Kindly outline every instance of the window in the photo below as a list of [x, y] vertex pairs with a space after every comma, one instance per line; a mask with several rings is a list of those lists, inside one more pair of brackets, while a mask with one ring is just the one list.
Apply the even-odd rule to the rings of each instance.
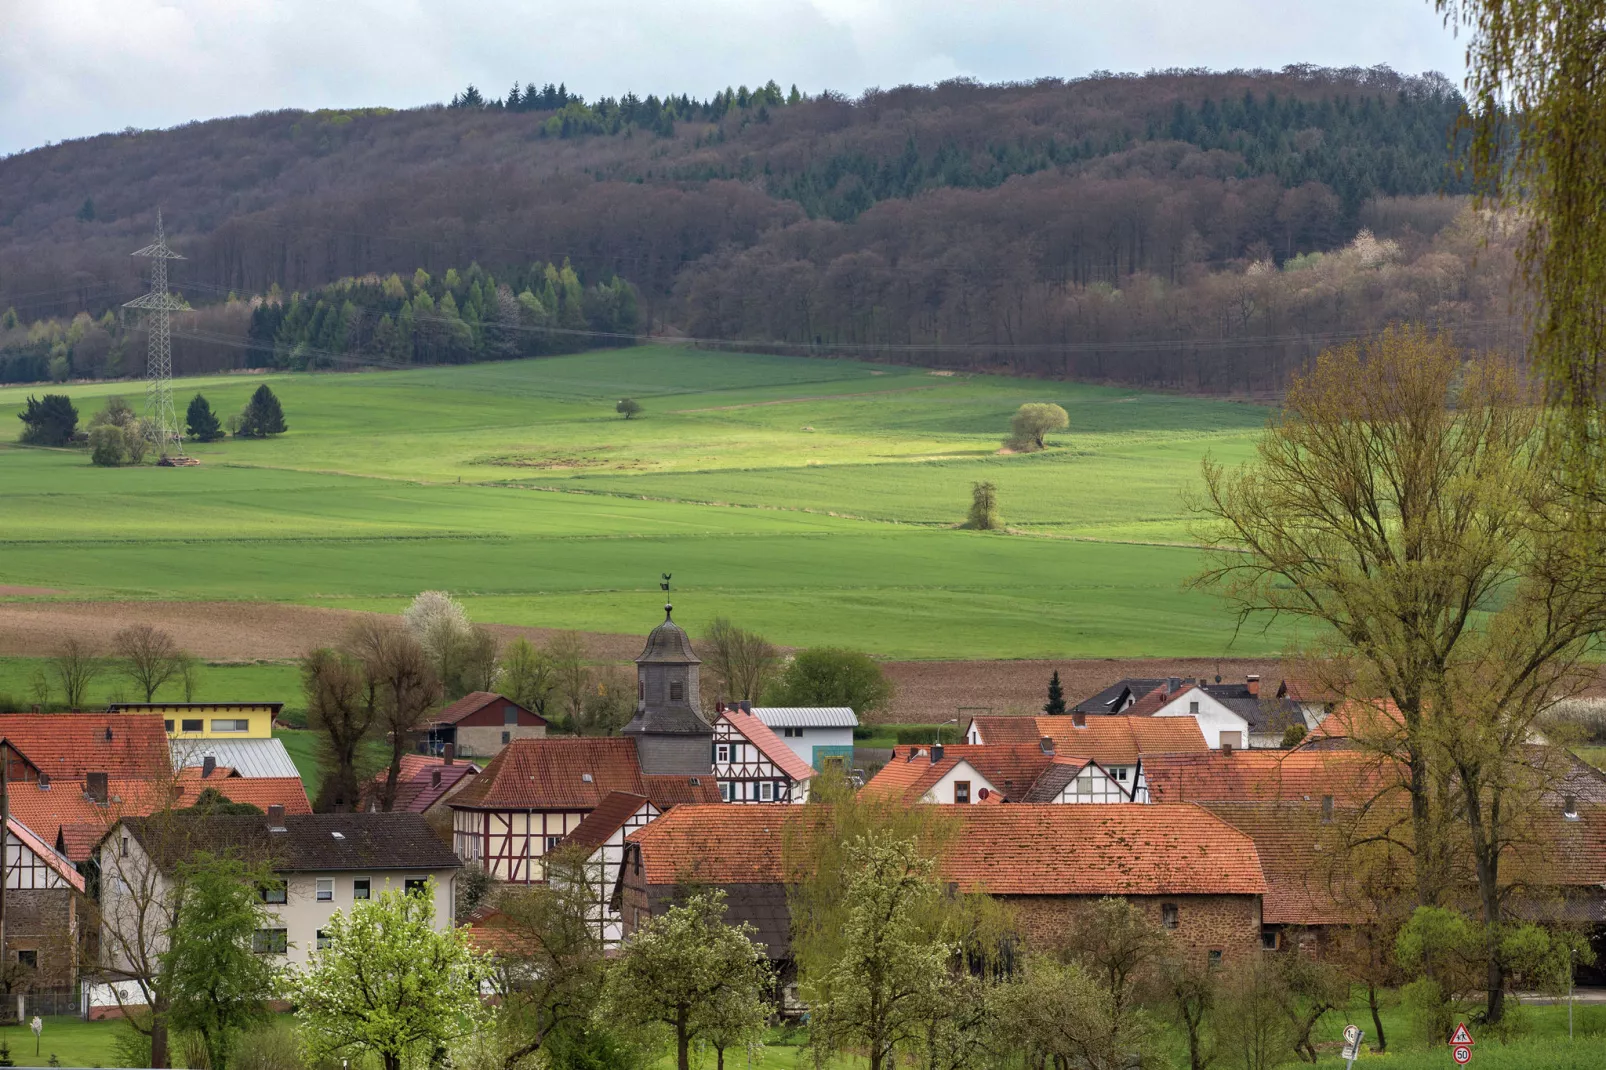
[[224, 733], [245, 733], [249, 731], [249, 721], [245, 719], [213, 719], [211, 725], [213, 732]]
[[501, 731], [501, 743], [505, 745], [509, 744], [511, 739], [511, 733], [508, 731]]
[[328, 902], [334, 899], [334, 882], [332, 878], [318, 878], [315, 882], [315, 899], [320, 902]]
[[203, 719], [181, 719], [181, 730], [186, 733], [191, 732], [203, 732]]
[[327, 950], [331, 944], [330, 938], [325, 930], [317, 930], [315, 936], [315, 944], [316, 950]]
[[725, 763], [731, 761], [731, 748], [729, 744], [723, 743], [715, 744], [715, 761]]
[[353, 880], [353, 900], [368, 900], [371, 896], [371, 888], [370, 879], [366, 878], [357, 878]]
[[17, 959], [20, 965], [33, 969], [37, 969], [38, 963], [38, 954], [37, 950], [29, 950], [17, 950]]
[[1222, 963], [1222, 951], [1219, 949], [1210, 949], [1207, 954], [1209, 970], [1220, 970]]
[[954, 802], [957, 804], [968, 804], [970, 801], [971, 785], [969, 781], [954, 781]]
[[787, 727], [783, 729], [784, 737], [793, 738], [802, 738], [804, 733], [804, 729], [797, 727]]
[[1093, 777], [1091, 772], [1084, 772], [1077, 777], [1075, 783], [1075, 791], [1078, 797], [1091, 797], [1093, 790]]
[[1271, 929], [1263, 929], [1261, 936], [1261, 945], [1264, 950], [1276, 950], [1279, 945], [1279, 931]]
[[1200, 705], [1197, 700], [1189, 701], [1189, 714], [1196, 715], [1200, 712]]
[[261, 890], [262, 902], [270, 904], [287, 904], [287, 892], [285, 884], [280, 882], [263, 885]]
[[409, 878], [404, 880], [404, 894], [411, 895], [417, 894], [421, 895], [426, 892], [427, 878]]
[[759, 799], [763, 802], [770, 802], [774, 801], [775, 795], [775, 784], [771, 781], [762, 781], [759, 785]]
[[1166, 903], [1161, 906], [1161, 922], [1164, 929], [1175, 930], [1179, 926], [1179, 912], [1177, 904]]
[[1114, 770], [1116, 781], [1124, 782], [1128, 780], [1129, 771], [1127, 767], [1118, 767]]
[[561, 835], [547, 835], [545, 838], [545, 850], [549, 852], [557, 849], [563, 838]]
[[259, 929], [254, 932], [252, 938], [252, 951], [257, 954], [284, 954], [288, 951], [287, 929], [281, 928]]
[[505, 725], [517, 725], [517, 720], [518, 708], [513, 705], [506, 705], [503, 712]]
[[669, 701], [674, 702], [679, 702], [684, 700], [684, 684], [679, 681], [674, 681], [669, 684]]
[[166, 719], [164, 722], [164, 729], [167, 734], [173, 734], [175, 722], [171, 719]]
[[726, 780], [719, 783], [719, 790], [722, 801], [727, 803], [732, 801], [732, 784]]

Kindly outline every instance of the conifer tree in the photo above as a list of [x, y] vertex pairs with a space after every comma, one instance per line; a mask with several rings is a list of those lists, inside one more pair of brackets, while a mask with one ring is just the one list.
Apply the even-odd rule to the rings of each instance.
[[252, 396], [241, 416], [241, 427], [237, 433], [243, 437], [264, 437], [285, 432], [287, 427], [280, 403], [267, 384], [261, 384]]
[[1048, 689], [1047, 701], [1043, 709], [1046, 715], [1064, 715], [1067, 711], [1063, 691], [1057, 669], [1052, 674]]
[[186, 418], [187, 432], [191, 440], [199, 442], [212, 442], [222, 437], [222, 428], [220, 422], [204, 396], [198, 393], [189, 403]]

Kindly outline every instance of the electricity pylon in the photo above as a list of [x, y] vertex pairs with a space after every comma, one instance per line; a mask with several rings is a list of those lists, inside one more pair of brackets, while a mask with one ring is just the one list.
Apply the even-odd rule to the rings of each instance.
[[168, 260], [184, 259], [169, 248], [164, 235], [160, 210], [158, 210], [155, 242], [131, 255], [152, 258], [152, 288], [147, 294], [127, 303], [125, 307], [147, 311], [148, 343], [145, 414], [149, 436], [158, 449], [158, 464], [169, 464], [184, 456], [172, 395], [172, 365], [169, 315], [173, 311], [185, 310], [188, 304], [168, 292]]

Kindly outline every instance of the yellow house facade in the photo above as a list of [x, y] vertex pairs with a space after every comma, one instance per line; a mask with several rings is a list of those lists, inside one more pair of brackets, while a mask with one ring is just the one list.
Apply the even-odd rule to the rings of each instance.
[[115, 704], [108, 709], [112, 712], [158, 714], [163, 717], [166, 734], [171, 739], [271, 739], [273, 722], [282, 708], [282, 703], [141, 703]]

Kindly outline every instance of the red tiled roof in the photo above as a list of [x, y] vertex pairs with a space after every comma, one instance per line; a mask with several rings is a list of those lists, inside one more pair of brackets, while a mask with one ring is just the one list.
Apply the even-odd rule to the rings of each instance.
[[[1288, 802], [1220, 802], [1206, 804], [1206, 809], [1254, 840], [1267, 885], [1263, 906], [1263, 920], [1269, 924], [1319, 925], [1356, 923], [1365, 919], [1370, 908], [1350, 882], [1355, 861], [1346, 849], [1346, 835], [1357, 816], [1352, 812], [1340, 812], [1333, 821], [1324, 822], [1320, 803]], [[1369, 818], [1394, 817], [1397, 836], [1410, 834], [1397, 824], [1409, 821], [1409, 811], [1399, 810], [1389, 814], [1385, 808], [1370, 813]], [[1378, 825], [1373, 834], [1386, 834], [1388, 829]], [[1401, 854], [1401, 862], [1409, 872], [1409, 860]]]
[[644, 796], [622, 792], [612, 792], [593, 810], [564, 839], [562, 845], [595, 848], [601, 846], [616, 832], [645, 806], [649, 805], [649, 800]]
[[199, 765], [191, 765], [182, 767], [177, 777], [180, 781], [199, 780], [213, 781], [227, 778], [240, 776], [237, 770], [224, 766], [216, 766], [209, 776], [203, 776], [204, 767]]
[[795, 782], [806, 780], [814, 776], [814, 770], [755, 715], [737, 710], [726, 709], [719, 716], [726, 720], [744, 737]]
[[[1266, 886], [1252, 839], [1199, 807], [1129, 804], [1100, 805], [1027, 805], [959, 807], [951, 811], [961, 826], [938, 870], [942, 879], [958, 884], [963, 891], [983, 891], [997, 895], [1215, 894], [1263, 895]], [[787, 837], [811, 835], [824, 811], [785, 804], [678, 808], [629, 837], [641, 847], [648, 881], [659, 885], [693, 880], [717, 884], [784, 883]]]
[[1104, 766], [1135, 764], [1141, 756], [1169, 753], [1206, 752], [1209, 748], [1193, 717], [1148, 717], [1123, 715], [1087, 715], [1083, 727], [1076, 726], [1073, 715], [1026, 717], [992, 716], [974, 718], [974, 723], [986, 745], [1038, 742], [1042, 736], [1053, 739], [1057, 750], [1088, 758]]
[[1299, 750], [1288, 751], [1267, 749], [1156, 756], [1145, 760], [1144, 773], [1151, 800], [1155, 802], [1227, 802], [1312, 801], [1331, 794], [1339, 805], [1370, 802], [1386, 792], [1398, 790], [1399, 774], [1385, 759], [1353, 751]]
[[[448, 705], [434, 715], [431, 723], [439, 725], [446, 724], [456, 724], [465, 718], [478, 712], [494, 702], [508, 703], [518, 705], [511, 700], [497, 693], [482, 691], [476, 691], [464, 696]], [[525, 711], [530, 713], [543, 723], [547, 722], [532, 711]]]
[[1340, 705], [1325, 717], [1310, 734], [1311, 738], [1351, 738], [1361, 733], [1374, 737], [1387, 738], [1403, 727], [1403, 718], [1396, 704], [1391, 699], [1365, 702], [1350, 701]]
[[0, 713], [0, 740], [7, 742], [40, 771], [58, 779], [81, 779], [89, 772], [105, 772], [111, 779], [140, 778], [164, 779], [172, 776], [171, 760], [163, 719], [157, 714], [60, 713], [56, 714]]
[[679, 776], [644, 776], [640, 770], [633, 737], [583, 738], [515, 739], [488, 763], [481, 775], [449, 800], [449, 806], [485, 810], [593, 810], [610, 792], [619, 791], [645, 796], [662, 808], [686, 802], [718, 802], [718, 788], [711, 775], [698, 778]]
[[865, 786], [864, 790], [879, 796], [917, 803], [930, 788], [963, 761], [1011, 800], [1020, 800], [1054, 761], [1054, 755], [1043, 752], [1038, 742], [1002, 744], [958, 744], [945, 746], [939, 762], [931, 762], [931, 748], [926, 746], [901, 746], [893, 748], [893, 757]]
[[[402, 755], [394, 800], [391, 808], [393, 812], [425, 812], [447, 795], [464, 779], [479, 774], [479, 769], [474, 763], [457, 758], [448, 766], [443, 757], [410, 753]], [[381, 770], [365, 786], [365, 796], [373, 806], [384, 785], [388, 770]]]
[[272, 803], [285, 806], [287, 814], [310, 814], [312, 810], [300, 778], [213, 778], [206, 779], [154, 780], [109, 779], [107, 805], [101, 806], [86, 796], [84, 780], [52, 780], [47, 789], [34, 782], [15, 782], [7, 787], [10, 811], [52, 845], [61, 841], [68, 856], [77, 863], [87, 859], [93, 846], [108, 827], [122, 817], [144, 817], [170, 806], [178, 809], [192, 805], [200, 792], [212, 787], [230, 801], [252, 804], [265, 811]]

